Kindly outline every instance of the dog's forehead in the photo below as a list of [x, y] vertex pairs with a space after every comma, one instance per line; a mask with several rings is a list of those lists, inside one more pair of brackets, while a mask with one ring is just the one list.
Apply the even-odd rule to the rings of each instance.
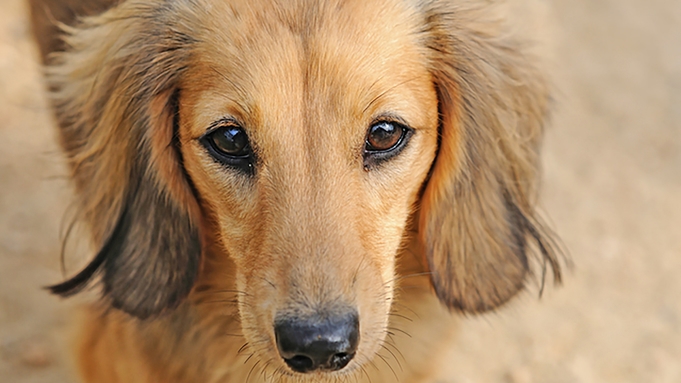
[[213, 121], [227, 114], [236, 117], [249, 127], [268, 126], [270, 132], [277, 127], [289, 129], [305, 125], [330, 126], [342, 119], [369, 120], [386, 111], [397, 114], [415, 126], [428, 125], [419, 100], [432, 101], [432, 84], [419, 43], [420, 14], [405, 3], [398, 1], [323, 1], [235, 2], [214, 4], [203, 32], [200, 59], [196, 64], [192, 78], [184, 87], [197, 98], [196, 106], [203, 109], [197, 117], [196, 136]]

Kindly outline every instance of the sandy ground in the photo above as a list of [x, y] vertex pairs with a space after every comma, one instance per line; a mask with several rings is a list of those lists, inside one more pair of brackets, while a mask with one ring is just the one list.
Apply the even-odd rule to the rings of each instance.
[[[561, 289], [550, 289], [540, 301], [530, 293], [498, 313], [464, 320], [456, 351], [451, 355], [452, 383], [490, 382], [511, 383], [628, 382], [681, 383], [681, 1], [672, 0], [530, 0], [532, 13], [539, 9], [541, 38], [550, 42], [547, 49], [558, 89], [554, 122], [546, 141], [543, 207], [570, 252], [575, 266]], [[44, 99], [35, 49], [30, 39], [22, 0], [1, 0], [0, 5], [0, 383], [72, 382], [65, 334], [73, 301], [58, 301], [39, 287], [59, 280], [60, 226], [69, 203], [70, 191]]]

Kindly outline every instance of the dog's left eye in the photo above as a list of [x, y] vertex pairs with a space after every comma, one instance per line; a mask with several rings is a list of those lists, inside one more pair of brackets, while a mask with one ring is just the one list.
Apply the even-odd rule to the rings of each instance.
[[200, 141], [208, 151], [215, 159], [224, 164], [250, 174], [253, 172], [253, 155], [248, 137], [245, 131], [239, 125], [232, 123], [228, 123], [213, 130], [202, 137]]
[[403, 124], [391, 121], [378, 121], [370, 126], [365, 140], [364, 157], [364, 166], [367, 170], [373, 166], [377, 165], [399, 154], [406, 145], [413, 132], [413, 130]]

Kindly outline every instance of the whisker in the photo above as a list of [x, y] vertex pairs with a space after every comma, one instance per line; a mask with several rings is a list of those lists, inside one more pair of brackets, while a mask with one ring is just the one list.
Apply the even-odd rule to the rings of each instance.
[[245, 364], [243, 365], [247, 364], [250, 359], [255, 355], [255, 351], [251, 353], [246, 359], [243, 364]]
[[260, 276], [260, 280], [261, 279], [267, 283], [273, 288], [276, 290], [277, 288], [275, 284], [264, 277]]
[[270, 364], [270, 363], [274, 361], [272, 358], [268, 360], [262, 368], [261, 371], [261, 375], [266, 382], [268, 380], [267, 373], [267, 368]]
[[249, 347], [249, 343], [247, 342], [245, 342], [239, 349], [237, 352], [237, 355], [241, 354], [245, 349]]
[[239, 294], [250, 297], [252, 295], [248, 293], [240, 290], [228, 289], [207, 289], [209, 290], [204, 290], [199, 292], [198, 294], [209, 294], [230, 293]]
[[404, 315], [393, 312], [391, 312], [387, 315], [392, 316], [402, 318], [410, 322], [413, 322], [413, 319], [408, 317]]
[[252, 373], [256, 368], [259, 365], [260, 361], [257, 361], [252, 367], [249, 372], [246, 379], [246, 383], [248, 383], [250, 379], [250, 377]]
[[400, 362], [394, 353], [383, 344], [382, 343], [381, 348], [385, 350], [392, 355], [393, 358], [397, 363], [401, 373], [402, 371], [403, 373], [403, 369]]
[[398, 354], [402, 359], [402, 360], [406, 362], [406, 359], [397, 346], [391, 343], [392, 342], [394, 342], [394, 340], [391, 336], [389, 341], [384, 342], [384, 345], [389, 346], [391, 346]]
[[407, 310], [413, 314], [417, 319], [421, 319], [417, 312], [411, 308], [409, 306], [399, 302], [400, 301], [396, 301], [392, 304], [395, 306], [400, 307], [398, 308]]
[[387, 327], [387, 329], [394, 331], [396, 331], [404, 334], [410, 338], [413, 337], [410, 334], [403, 330], [395, 327]]
[[390, 369], [394, 376], [396, 381], [399, 381], [399, 378], [397, 374], [393, 368], [390, 364], [380, 353], [376, 353], [376, 357], [377, 355], [387, 366]]
[[372, 380], [370, 376], [366, 370], [363, 365], [359, 367], [360, 371], [362, 371], [367, 378], [367, 380], [370, 382], [368, 383], [372, 383]]

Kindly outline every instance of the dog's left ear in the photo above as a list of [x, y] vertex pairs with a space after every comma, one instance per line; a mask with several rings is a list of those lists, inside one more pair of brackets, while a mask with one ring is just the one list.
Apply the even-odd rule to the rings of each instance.
[[467, 9], [433, 2], [433, 8], [427, 11], [427, 45], [431, 68], [438, 94], [441, 121], [440, 144], [436, 160], [422, 198], [419, 229], [432, 275], [432, 282], [439, 299], [450, 308], [473, 313], [490, 310], [506, 302], [524, 286], [532, 264], [531, 255], [537, 251], [539, 263], [544, 267], [549, 264], [556, 282], [560, 282], [561, 274], [553, 241], [535, 214], [535, 193], [538, 176], [538, 153], [549, 101], [548, 87], [543, 76], [524, 53], [521, 45], [500, 30], [497, 22], [485, 23], [485, 9]]
[[182, 18], [172, 14], [174, 2], [149, 1], [148, 3], [126, 2], [98, 16], [84, 19], [75, 28], [67, 27], [66, 52], [55, 55], [47, 76], [59, 125], [61, 143], [67, 155], [76, 189], [81, 217], [90, 228], [97, 255], [80, 273], [63, 283], [50, 288], [53, 292], [65, 296], [78, 292], [94, 278], [100, 275], [105, 302], [140, 319], [156, 315], [176, 306], [188, 295], [198, 274], [201, 252], [200, 227], [201, 213], [191, 181], [184, 170], [178, 135], [179, 82], [185, 70], [193, 39], [172, 22], [182, 22]]

